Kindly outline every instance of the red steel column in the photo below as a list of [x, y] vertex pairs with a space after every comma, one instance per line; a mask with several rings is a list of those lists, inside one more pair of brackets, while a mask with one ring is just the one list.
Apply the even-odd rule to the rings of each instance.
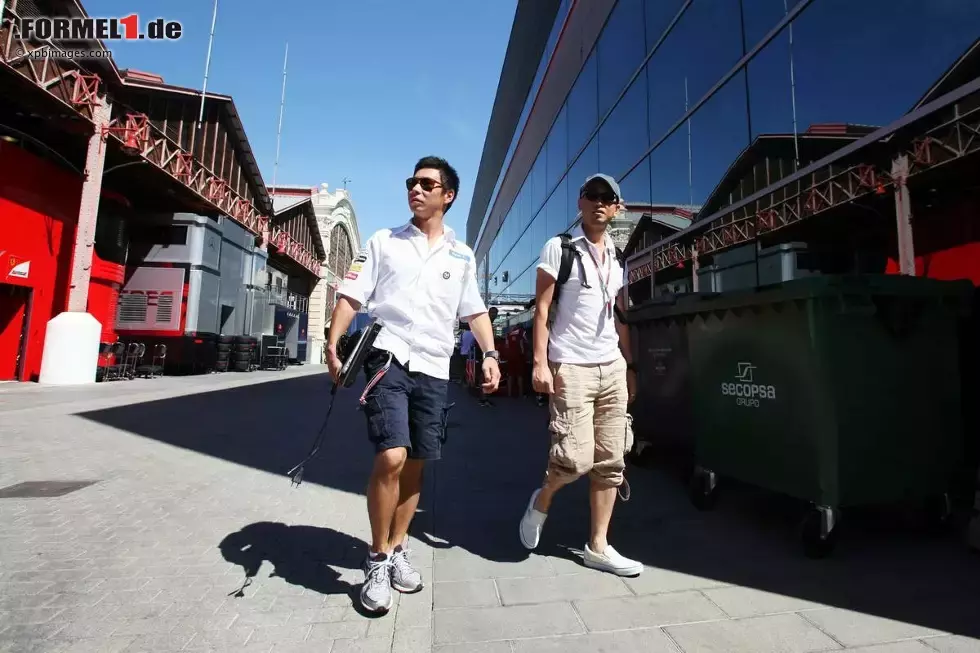
[[89, 140], [85, 168], [85, 178], [82, 187], [78, 219], [77, 223], [67, 306], [67, 311], [78, 312], [86, 312], [93, 257], [95, 232], [101, 192], [106, 146], [104, 132], [110, 121], [111, 105], [107, 97], [102, 97], [93, 110], [94, 131]]

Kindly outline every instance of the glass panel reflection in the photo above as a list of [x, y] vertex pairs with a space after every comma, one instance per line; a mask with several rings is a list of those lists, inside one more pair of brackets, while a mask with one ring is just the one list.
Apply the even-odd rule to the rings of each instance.
[[598, 120], [597, 93], [597, 64], [594, 50], [588, 58], [580, 74], [567, 99], [568, 133], [568, 146], [569, 156], [574, 156], [582, 146], [597, 124]]
[[694, 0], [648, 64], [647, 69], [649, 87], [650, 129], [651, 142], [656, 142], [664, 136], [672, 125], [683, 116], [687, 108], [697, 102], [742, 56], [739, 0]]
[[[714, 189], [731, 165], [749, 144], [744, 74], [740, 72], [695, 113], [691, 120], [692, 195], [694, 204], [701, 204]], [[679, 132], [687, 131], [683, 126]]]
[[646, 53], [644, 33], [643, 8], [643, 0], [619, 0], [608, 19], [597, 45], [598, 83], [598, 117], [604, 116], [623, 90], [631, 77], [644, 59]]
[[546, 168], [547, 190], [551, 190], [561, 178], [567, 168], [568, 160], [568, 132], [567, 109], [564, 105], [551, 128], [547, 143], [547, 164]]
[[650, 157], [648, 156], [623, 179], [619, 181], [624, 200], [630, 203], [640, 203], [647, 204], [651, 202], [651, 196]]
[[679, 129], [650, 155], [652, 203], [686, 205], [693, 204], [693, 191], [689, 174], [687, 129]]
[[847, 123], [883, 126], [897, 119], [911, 108], [928, 88], [974, 41], [980, 33], [980, 2], [897, 0], [815, 0], [794, 23], [793, 53], [796, 81], [796, 101], [800, 131], [815, 123]]
[[640, 158], [649, 146], [647, 130], [647, 97], [645, 76], [640, 76], [635, 82], [601, 127], [599, 134], [599, 149], [600, 157], [599, 170], [616, 178], [620, 177]]
[[563, 229], [575, 221], [578, 210], [579, 191], [588, 176], [599, 172], [598, 163], [598, 149], [597, 138], [593, 138], [582, 154], [572, 167], [568, 175], [567, 187], [568, 197], [567, 213]]

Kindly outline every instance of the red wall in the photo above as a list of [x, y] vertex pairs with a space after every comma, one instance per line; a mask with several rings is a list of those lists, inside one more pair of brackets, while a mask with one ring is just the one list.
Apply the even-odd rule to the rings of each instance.
[[[969, 279], [976, 286], [980, 287], [980, 203], [970, 198], [955, 206], [930, 214], [916, 215], [913, 225], [913, 239], [916, 256], [916, 275], [942, 280], [952, 280]], [[898, 261], [890, 256], [885, 273], [899, 274]]]
[[[65, 309], [74, 239], [82, 182], [80, 177], [11, 143], [0, 141], [0, 251], [2, 255], [0, 270], [0, 283], [25, 286], [32, 290], [24, 373], [24, 379], [36, 380], [40, 369], [46, 325], [51, 318]], [[0, 324], [0, 351], [9, 351], [11, 342], [20, 339], [19, 320]], [[11, 260], [30, 262], [29, 274], [26, 278], [10, 277]]]

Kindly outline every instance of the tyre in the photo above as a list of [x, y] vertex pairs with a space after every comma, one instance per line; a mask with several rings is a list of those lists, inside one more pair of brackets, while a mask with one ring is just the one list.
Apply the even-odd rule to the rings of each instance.
[[948, 494], [942, 494], [927, 498], [924, 504], [924, 513], [927, 530], [931, 533], [939, 535], [943, 534], [949, 531], [952, 523], [952, 503]]
[[707, 511], [713, 509], [717, 502], [718, 489], [717, 491], [716, 477], [713, 472], [697, 467], [690, 480], [689, 487], [689, 496], [692, 503], [699, 511]]
[[235, 361], [234, 366], [234, 370], [237, 372], [248, 372], [250, 368], [249, 361]]
[[219, 353], [223, 352], [227, 352], [231, 351], [232, 345], [227, 343], [221, 343], [219, 342], [216, 346]]
[[231, 353], [227, 351], [217, 351], [217, 362], [226, 362], [229, 360]]

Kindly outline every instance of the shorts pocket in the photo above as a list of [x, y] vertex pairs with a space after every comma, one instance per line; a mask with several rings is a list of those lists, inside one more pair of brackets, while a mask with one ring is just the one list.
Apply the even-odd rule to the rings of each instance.
[[385, 408], [384, 395], [375, 388], [366, 398], [364, 406], [364, 411], [368, 425], [368, 436], [370, 441], [375, 444], [386, 441], [388, 433], [388, 428], [387, 417]]
[[449, 413], [454, 404], [451, 404], [443, 408], [440, 423], [440, 440], [443, 445], [448, 441], [448, 421]]
[[574, 435], [571, 421], [560, 413], [551, 419], [549, 427], [551, 438], [550, 459], [553, 464], [565, 470], [569, 473], [580, 474], [587, 472], [583, 458], [592, 459], [592, 452], [587, 456], [582, 456], [579, 444]]

